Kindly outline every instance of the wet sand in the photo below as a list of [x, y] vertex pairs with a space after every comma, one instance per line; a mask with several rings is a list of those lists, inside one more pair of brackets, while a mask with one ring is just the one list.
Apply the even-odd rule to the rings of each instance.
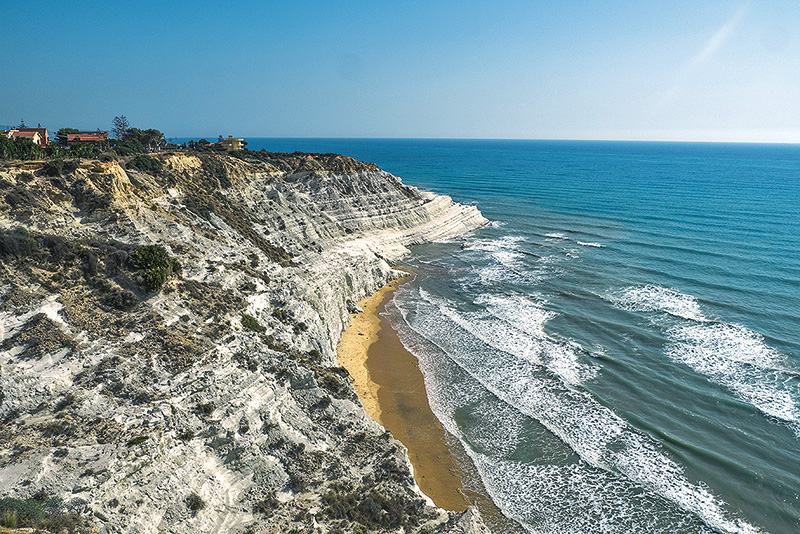
[[358, 303], [364, 312], [351, 316], [351, 322], [337, 347], [338, 363], [347, 368], [353, 379], [355, 388], [367, 413], [405, 445], [414, 470], [415, 479], [421, 490], [438, 506], [447, 510], [464, 511], [469, 504], [477, 506], [491, 532], [510, 534], [523, 533], [521, 527], [503, 515], [488, 495], [473, 464], [458, 439], [447, 432], [430, 409], [422, 375], [416, 357], [405, 349], [393, 328], [380, 317], [397, 286], [412, 279], [408, 276], [389, 283], [374, 294]]
[[432, 412], [428, 403], [422, 375], [415, 357], [404, 348], [393, 329], [384, 323], [379, 316], [396, 286], [410, 280], [410, 276], [390, 283], [358, 304], [365, 311], [351, 317], [351, 321], [337, 348], [339, 364], [348, 369], [354, 381], [355, 388], [368, 414], [389, 431], [406, 446], [417, 483], [422, 491], [438, 506], [450, 510], [463, 511], [470, 503], [462, 492], [461, 470], [448, 446], [445, 429]]

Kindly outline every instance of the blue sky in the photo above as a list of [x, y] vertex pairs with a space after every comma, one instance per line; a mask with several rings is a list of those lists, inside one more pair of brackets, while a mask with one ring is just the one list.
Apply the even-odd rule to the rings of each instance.
[[134, 126], [159, 128], [169, 136], [218, 135], [285, 137], [385, 137], [641, 139], [800, 142], [800, 5], [796, 0], [686, 1], [476, 1], [218, 2], [116, 2], [83, 0], [79, 2], [4, 2], [0, 24], [6, 50], [0, 57], [0, 124], [41, 123], [46, 127], [109, 128], [114, 115], [125, 114]]

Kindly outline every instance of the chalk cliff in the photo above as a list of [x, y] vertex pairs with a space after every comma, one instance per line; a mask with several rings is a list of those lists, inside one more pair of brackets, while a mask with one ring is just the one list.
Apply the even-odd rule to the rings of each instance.
[[101, 532], [392, 532], [482, 532], [476, 513], [447, 513], [428, 504], [416, 488], [403, 446], [365, 415], [345, 370], [336, 367], [335, 347], [356, 302], [399, 274], [390, 266], [413, 243], [453, 237], [486, 223], [476, 208], [408, 186], [375, 166], [340, 155], [245, 153], [238, 156], [176, 153], [136, 157], [127, 161], [33, 164], [0, 168], [0, 498], [57, 497]]

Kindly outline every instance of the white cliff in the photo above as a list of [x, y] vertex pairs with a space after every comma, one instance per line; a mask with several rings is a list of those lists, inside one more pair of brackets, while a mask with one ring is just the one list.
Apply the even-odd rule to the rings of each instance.
[[177, 153], [154, 156], [155, 170], [145, 173], [113, 163], [85, 162], [76, 170], [29, 165], [0, 169], [0, 342], [0, 497], [58, 496], [102, 532], [288, 532], [385, 531], [478, 532], [482, 528], [473, 511], [463, 516], [433, 508], [418, 494], [404, 448], [364, 413], [345, 370], [336, 367], [335, 348], [353, 304], [399, 274], [390, 267], [412, 244], [456, 236], [486, 223], [476, 208], [407, 186], [376, 167], [341, 156], [251, 153], [240, 157]]

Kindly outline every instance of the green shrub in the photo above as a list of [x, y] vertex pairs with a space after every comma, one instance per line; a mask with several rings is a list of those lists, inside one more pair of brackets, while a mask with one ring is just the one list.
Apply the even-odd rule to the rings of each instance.
[[59, 497], [48, 497], [41, 492], [32, 498], [22, 499], [7, 497], [0, 499], [0, 526], [11, 528], [28, 528], [43, 529], [52, 532], [60, 532], [64, 530], [74, 533], [81, 524], [81, 518], [79, 514], [65, 510], [63, 502]]
[[200, 496], [195, 493], [191, 493], [186, 499], [186, 503], [190, 510], [195, 514], [200, 510], [202, 510], [206, 505]]
[[253, 507], [254, 512], [263, 514], [267, 515], [271, 515], [280, 505], [280, 501], [272, 495], [271, 495], [255, 503]]
[[26, 258], [39, 252], [39, 245], [37, 241], [30, 237], [24, 229], [21, 228], [13, 231], [4, 230], [0, 231], [0, 258], [9, 257]]
[[286, 322], [289, 318], [290, 317], [289, 312], [281, 308], [277, 308], [272, 312], [273, 317], [277, 318], [278, 319], [282, 322]]
[[24, 186], [11, 184], [11, 183], [5, 180], [0, 180], [0, 189], [8, 190], [4, 198], [6, 203], [12, 208], [19, 208], [27, 206], [31, 204], [33, 200], [33, 197], [29, 190]]
[[139, 301], [135, 294], [131, 291], [112, 287], [103, 297], [103, 303], [120, 310], [131, 310]]
[[129, 257], [130, 260], [137, 269], [144, 282], [145, 288], [150, 291], [158, 291], [162, 287], [168, 276], [174, 272], [180, 272], [181, 268], [179, 263], [175, 260], [170, 258], [166, 250], [161, 245], [144, 245], [137, 248]]
[[202, 415], [207, 416], [211, 415], [215, 409], [214, 405], [210, 403], [202, 403], [197, 406], [197, 412]]
[[256, 332], [260, 332], [264, 330], [264, 328], [259, 322], [256, 318], [248, 314], [241, 314], [241, 323], [243, 327], [249, 330]]
[[137, 155], [125, 165], [126, 168], [140, 171], [155, 175], [160, 174], [163, 170], [163, 165], [160, 160], [144, 155]]
[[148, 436], [147, 435], [144, 435], [133, 438], [126, 443], [126, 446], [130, 448], [131, 447], [141, 444], [148, 440]]
[[409, 496], [387, 496], [363, 486], [352, 492], [341, 492], [331, 491], [322, 496], [325, 514], [332, 519], [344, 519], [358, 523], [370, 529], [389, 529], [394, 530], [402, 526], [418, 526], [422, 508], [422, 500]]
[[295, 324], [293, 329], [296, 334], [307, 331], [308, 327], [306, 323], [302, 322], [299, 322]]
[[179, 440], [186, 442], [191, 441], [194, 437], [195, 435], [193, 431], [189, 430], [188, 430], [181, 433], [177, 436]]
[[64, 174], [69, 174], [77, 169], [79, 165], [79, 162], [71, 160], [55, 159], [46, 162], [41, 169], [42, 173], [46, 176], [60, 177]]

